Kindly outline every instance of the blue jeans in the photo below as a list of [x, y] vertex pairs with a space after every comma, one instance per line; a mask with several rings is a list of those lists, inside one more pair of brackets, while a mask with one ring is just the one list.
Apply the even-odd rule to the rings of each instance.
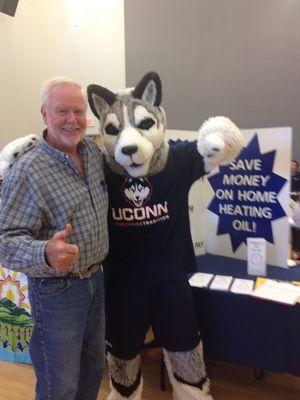
[[36, 400], [96, 400], [102, 378], [105, 365], [105, 329], [103, 272], [99, 270], [89, 278], [81, 279], [76, 277], [58, 278], [28, 278], [29, 298], [32, 309], [32, 314], [34, 325], [30, 342], [30, 354], [37, 378], [36, 391]]

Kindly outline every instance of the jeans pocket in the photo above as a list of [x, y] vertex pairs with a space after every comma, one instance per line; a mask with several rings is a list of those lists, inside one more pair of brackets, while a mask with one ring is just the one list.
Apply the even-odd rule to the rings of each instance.
[[68, 279], [64, 278], [44, 278], [39, 280], [39, 282], [37, 286], [38, 294], [41, 297], [51, 297], [56, 296], [62, 293], [69, 288], [70, 284]]

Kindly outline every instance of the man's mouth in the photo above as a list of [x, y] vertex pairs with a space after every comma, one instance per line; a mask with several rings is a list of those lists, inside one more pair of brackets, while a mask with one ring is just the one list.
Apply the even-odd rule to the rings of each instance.
[[63, 130], [69, 133], [77, 132], [78, 130], [78, 128], [63, 128]]

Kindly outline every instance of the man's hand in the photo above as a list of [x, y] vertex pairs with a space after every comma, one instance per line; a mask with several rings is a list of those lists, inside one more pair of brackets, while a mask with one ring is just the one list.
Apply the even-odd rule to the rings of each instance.
[[65, 230], [55, 233], [52, 238], [48, 242], [45, 249], [45, 255], [48, 265], [59, 271], [64, 271], [68, 272], [72, 271], [74, 264], [77, 260], [79, 256], [79, 250], [77, 246], [72, 244], [68, 244], [67, 240], [72, 234], [73, 230], [71, 224], [67, 224]]

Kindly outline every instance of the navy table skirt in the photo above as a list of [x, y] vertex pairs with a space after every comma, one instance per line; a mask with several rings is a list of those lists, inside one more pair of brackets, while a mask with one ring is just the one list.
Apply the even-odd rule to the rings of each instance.
[[[300, 304], [290, 306], [258, 299], [245, 295], [234, 294], [230, 292], [198, 288], [192, 288], [196, 301], [199, 317], [200, 328], [203, 339], [206, 358], [264, 370], [274, 372], [285, 372], [300, 376]], [[198, 271], [256, 280], [255, 277], [247, 275], [246, 262], [217, 256], [207, 255], [197, 257]], [[268, 266], [267, 274], [268, 278], [285, 280], [289, 281], [296, 280], [300, 281], [300, 266], [289, 269]]]

